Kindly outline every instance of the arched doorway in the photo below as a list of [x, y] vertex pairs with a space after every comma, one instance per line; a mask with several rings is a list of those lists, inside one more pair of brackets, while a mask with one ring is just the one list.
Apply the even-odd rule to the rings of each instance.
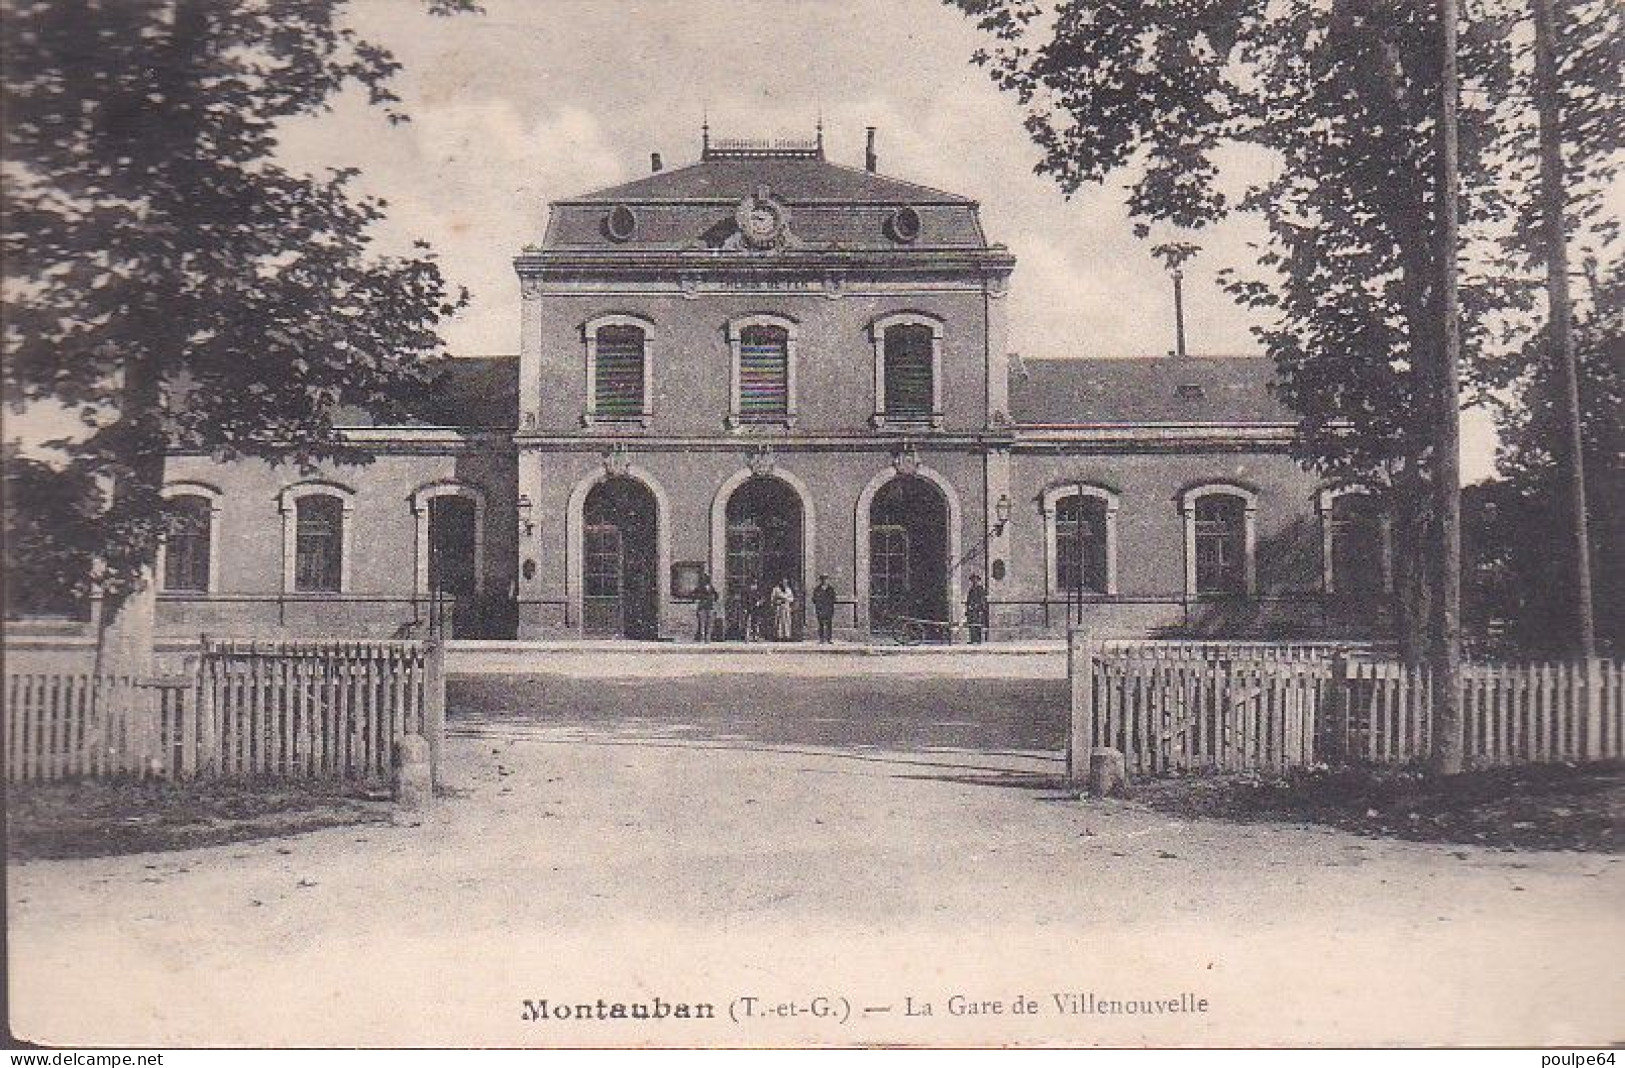
[[461, 637], [485, 637], [477, 599], [476, 508], [474, 500], [464, 496], [440, 495], [428, 500], [428, 533], [427, 586], [430, 597], [430, 629], [432, 633]]
[[612, 477], [594, 485], [583, 506], [582, 558], [583, 628], [586, 635], [652, 639], [658, 636], [658, 531], [657, 504], [653, 493], [639, 481], [628, 477]]
[[948, 564], [948, 505], [941, 491], [927, 479], [913, 474], [892, 478], [875, 493], [870, 503], [869, 528], [869, 590], [871, 630], [888, 630], [899, 617], [943, 623], [941, 628], [928, 628], [926, 634], [943, 641], [949, 637]]
[[[804, 571], [803, 506], [799, 494], [783, 480], [770, 476], [749, 478], [730, 494], [725, 510], [724, 599], [727, 637], [740, 640], [747, 635], [746, 614], [753, 602], [764, 600], [774, 585], [787, 577], [796, 593], [796, 608], [792, 623], [792, 638], [801, 639], [807, 591], [802, 588]], [[764, 636], [771, 633], [771, 625], [764, 621], [761, 629]]]

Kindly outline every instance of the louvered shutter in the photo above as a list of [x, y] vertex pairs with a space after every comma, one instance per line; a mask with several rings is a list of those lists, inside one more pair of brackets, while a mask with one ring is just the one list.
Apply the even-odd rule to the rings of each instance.
[[601, 417], [636, 417], [644, 414], [644, 333], [637, 327], [614, 326], [601, 328], [597, 331], [594, 410]]
[[788, 334], [784, 329], [775, 327], [748, 327], [741, 333], [739, 379], [739, 416], [746, 421], [785, 418], [788, 413]]
[[888, 328], [885, 337], [885, 411], [888, 416], [910, 418], [929, 418], [933, 413], [933, 380], [932, 331], [928, 326], [907, 325]]

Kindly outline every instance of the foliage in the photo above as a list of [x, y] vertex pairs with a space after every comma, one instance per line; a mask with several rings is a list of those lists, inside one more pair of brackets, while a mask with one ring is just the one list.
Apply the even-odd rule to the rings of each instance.
[[[1418, 564], [1429, 535], [1431, 453], [1438, 416], [1434, 371], [1442, 342], [1439, 284], [1445, 255], [1437, 243], [1442, 42], [1436, 4], [1396, 0], [948, 0], [968, 13], [994, 42], [973, 58], [1026, 107], [1026, 127], [1043, 154], [1037, 167], [1068, 193], [1123, 173], [1130, 177], [1128, 208], [1142, 237], [1158, 224], [1196, 230], [1239, 210], [1259, 217], [1269, 230], [1256, 272], [1223, 275], [1233, 298], [1263, 314], [1257, 333], [1278, 371], [1278, 391], [1299, 415], [1298, 457], [1332, 483], [1363, 485], [1386, 497], [1394, 517], [1403, 613], [1413, 626], [1424, 615], [1428, 584]], [[1487, 0], [1469, 6], [1459, 48], [1463, 248], [1455, 253], [1467, 269], [1461, 288], [1467, 380], [1485, 393], [1496, 385], [1487, 371], [1509, 352], [1524, 356], [1538, 295], [1528, 183], [1536, 172], [1528, 0]], [[1603, 197], [1619, 157], [1619, 8], [1602, 0], [1576, 0], [1564, 9], [1565, 138], [1571, 150], [1573, 221], [1601, 251], [1613, 237]], [[1521, 358], [1499, 373], [1515, 377], [1527, 365]]]
[[[1466, 580], [1474, 594], [1476, 629], [1503, 642], [1519, 655], [1558, 656], [1572, 640], [1572, 542], [1566, 537], [1570, 478], [1560, 459], [1566, 432], [1558, 378], [1548, 358], [1547, 334], [1532, 334], [1519, 358], [1527, 377], [1511, 386], [1497, 412], [1501, 438], [1497, 478], [1469, 488], [1464, 499], [1469, 531]], [[1625, 270], [1616, 265], [1612, 279], [1598, 279], [1588, 301], [1588, 314], [1575, 321], [1575, 339], [1578, 361], [1598, 645], [1605, 656], [1625, 649], [1620, 606], [1625, 596], [1625, 563], [1617, 548], [1625, 542], [1625, 323]]]
[[4, 461], [4, 498], [5, 502], [4, 577], [5, 613], [7, 618], [37, 615], [77, 615], [83, 608], [98, 544], [98, 518], [105, 501], [99, 487], [79, 469], [62, 470], [33, 459], [12, 455], [8, 449]]
[[[279, 125], [326, 110], [335, 95], [353, 86], [398, 122], [388, 81], [398, 66], [389, 53], [345, 27], [343, 0], [7, 0], [4, 42], [6, 155], [4, 269], [9, 298], [4, 383], [9, 406], [60, 403], [78, 411], [85, 430], [64, 446], [77, 482], [112, 486], [96, 546], [106, 590], [129, 593], [153, 559], [164, 526], [159, 499], [164, 452], [174, 450], [311, 465], [319, 461], [365, 462], [333, 429], [335, 409], [355, 405], [388, 416], [399, 412], [430, 377], [442, 347], [435, 328], [467, 299], [449, 289], [426, 245], [405, 256], [379, 255], [369, 236], [386, 205], [355, 193], [351, 169], [314, 176], [291, 173], [276, 161]], [[471, 0], [431, 0], [436, 13], [471, 9]]]

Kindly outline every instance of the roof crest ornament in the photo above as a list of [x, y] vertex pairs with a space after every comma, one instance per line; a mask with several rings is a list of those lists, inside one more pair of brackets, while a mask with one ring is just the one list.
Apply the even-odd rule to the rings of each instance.
[[702, 161], [725, 160], [790, 159], [824, 160], [823, 128], [820, 120], [813, 138], [783, 138], [761, 139], [739, 138], [712, 138], [708, 121], [702, 124]]
[[775, 252], [802, 244], [790, 230], [791, 212], [789, 205], [781, 199], [774, 196], [767, 184], [759, 184], [754, 193], [745, 197], [736, 208], [734, 215], [737, 230], [724, 241], [723, 248], [728, 251]]

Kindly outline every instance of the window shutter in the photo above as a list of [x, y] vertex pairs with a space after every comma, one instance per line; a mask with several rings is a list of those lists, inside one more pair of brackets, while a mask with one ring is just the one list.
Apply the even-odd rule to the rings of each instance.
[[885, 411], [887, 415], [914, 418], [927, 418], [933, 414], [933, 381], [932, 330], [927, 326], [907, 325], [888, 328], [885, 337]]
[[594, 410], [597, 415], [605, 417], [636, 417], [644, 414], [644, 332], [636, 327], [603, 327], [597, 331]]
[[739, 416], [746, 421], [782, 418], [788, 415], [788, 333], [779, 327], [748, 327], [741, 333], [739, 379]]

